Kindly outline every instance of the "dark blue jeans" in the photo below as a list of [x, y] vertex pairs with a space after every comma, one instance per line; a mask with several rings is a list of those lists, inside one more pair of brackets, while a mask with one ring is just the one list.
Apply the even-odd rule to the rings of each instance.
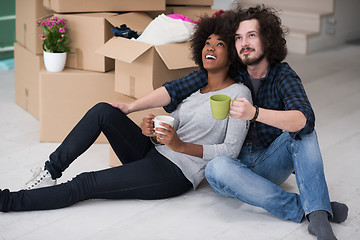
[[0, 191], [0, 212], [54, 209], [65, 207], [86, 199], [159, 199], [177, 196], [189, 190], [192, 186], [178, 167], [169, 160], [157, 152], [149, 138], [143, 135], [140, 128], [118, 109], [106, 103], [99, 103], [89, 110], [69, 134], [58, 148], [50, 156], [50, 160], [46, 162], [45, 167], [51, 174], [53, 178], [59, 178], [67, 167], [93, 144], [101, 132], [105, 134], [111, 146], [123, 164], [122, 166], [99, 171], [82, 173], [70, 181], [55, 186], [31, 190], [23, 190], [16, 192], [11, 192], [7, 190]]

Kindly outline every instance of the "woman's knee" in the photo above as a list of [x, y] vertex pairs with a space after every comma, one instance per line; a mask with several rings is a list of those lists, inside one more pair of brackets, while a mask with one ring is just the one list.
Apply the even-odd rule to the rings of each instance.
[[122, 115], [126, 116], [122, 111], [117, 108], [114, 107], [108, 103], [104, 102], [100, 102], [96, 104], [89, 110], [89, 113], [96, 115], [97, 117], [101, 117], [98, 119], [103, 119], [105, 116], [105, 120], [108, 116], [111, 119], [113, 119], [115, 115], [118, 116], [118, 114], [122, 114]]
[[104, 102], [100, 102], [96, 104], [90, 109], [93, 111], [98, 112], [102, 112], [111, 110], [116, 109], [108, 103]]

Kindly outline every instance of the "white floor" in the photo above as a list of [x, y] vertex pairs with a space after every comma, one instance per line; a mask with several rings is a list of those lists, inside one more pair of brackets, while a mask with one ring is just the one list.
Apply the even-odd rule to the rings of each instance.
[[[58, 210], [17, 213], [0, 213], [0, 239], [149, 239], [153, 240], [184, 239], [216, 239], [221, 240], [242, 239], [246, 240], [257, 239], [276, 240], [317, 239], [307, 233], [307, 222], [298, 224], [276, 218], [263, 210], [240, 202], [234, 199], [220, 197], [213, 192], [207, 183], [203, 183], [198, 190], [190, 192], [182, 196], [166, 200], [152, 201], [129, 200], [123, 201], [96, 200], [84, 202], [65, 209]], [[323, 155], [327, 181], [331, 199], [347, 203], [350, 209], [348, 220], [342, 224], [333, 224], [333, 229], [339, 240], [360, 240], [360, 153], [359, 149], [360, 145], [360, 45], [345, 45], [337, 48], [307, 56], [290, 55], [287, 60], [302, 78], [317, 117], [316, 126]], [[14, 100], [14, 70], [0, 72], [0, 189], [9, 188], [13, 190], [20, 189], [31, 174], [29, 169], [42, 165], [49, 154], [59, 145], [52, 143], [39, 143], [39, 122], [16, 104]], [[109, 150], [107, 144], [97, 144], [92, 147], [71, 166], [60, 180], [65, 181], [83, 171], [107, 168]], [[296, 183], [292, 175], [282, 186], [289, 191], [297, 191]]]

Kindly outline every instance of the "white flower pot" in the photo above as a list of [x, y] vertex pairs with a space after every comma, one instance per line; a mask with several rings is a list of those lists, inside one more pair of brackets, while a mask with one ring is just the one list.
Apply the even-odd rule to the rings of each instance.
[[66, 52], [62, 53], [52, 53], [44, 51], [43, 53], [44, 57], [44, 63], [47, 71], [52, 72], [60, 72], [63, 70], [65, 66], [67, 53]]

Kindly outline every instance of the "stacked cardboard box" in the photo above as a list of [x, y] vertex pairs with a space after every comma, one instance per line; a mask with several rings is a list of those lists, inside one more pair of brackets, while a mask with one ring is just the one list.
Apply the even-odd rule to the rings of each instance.
[[15, 74], [15, 99], [16, 103], [36, 118], [39, 119], [39, 73], [44, 65], [42, 55], [37, 55], [32, 52], [28, 49], [18, 43], [14, 43]]
[[60, 19], [64, 18], [67, 22], [66, 26], [68, 30], [67, 36], [71, 40], [69, 45], [71, 52], [67, 57], [66, 65], [65, 67], [92, 71], [103, 72], [114, 70], [114, 60], [94, 53], [94, 51], [110, 39], [114, 35], [111, 31], [112, 24], [106, 19], [119, 14], [116, 13], [97, 13], [87, 13], [65, 14], [55, 14], [53, 15]]
[[174, 5], [197, 6], [206, 6], [211, 7], [213, 4], [213, 0], [166, 0], [166, 4], [169, 5]]
[[[114, 92], [114, 71], [103, 73], [67, 68], [59, 73], [55, 73], [49, 72], [44, 69], [40, 70], [40, 101], [41, 105], [40, 112], [40, 140], [48, 142], [61, 142], [75, 125], [92, 106], [99, 102], [112, 102], [131, 103], [136, 99]], [[156, 114], [164, 113], [162, 108], [148, 110], [129, 114], [129, 116], [135, 123], [140, 124], [143, 117], [152, 111]], [[108, 142], [102, 134], [96, 142]]]
[[[196, 21], [200, 15], [214, 13], [211, 8], [212, 0], [179, 1], [151, 0], [132, 1], [118, 0], [87, 0], [85, 5], [78, 0], [16, 0], [16, 17], [15, 72], [16, 101], [21, 107], [40, 120], [40, 141], [47, 142], [61, 142], [69, 132], [91, 106], [101, 101], [130, 103], [150, 92], [164, 83], [181, 77], [188, 73], [197, 69], [190, 57], [189, 43], [180, 43], [155, 46], [122, 38], [114, 37], [110, 28], [125, 24], [133, 30], [142, 32], [154, 17], [162, 13], [174, 13], [186, 15]], [[41, 29], [36, 26], [36, 21], [53, 15], [66, 19], [71, 51], [68, 55], [65, 70], [59, 73], [47, 72], [44, 67], [42, 54]], [[156, 115], [167, 113], [161, 108], [129, 114], [129, 117], [139, 125], [143, 117], [149, 113]], [[113, 166], [117, 164], [116, 155], [112, 152], [109, 163]], [[106, 142], [105, 136], [101, 135], [96, 142]]]
[[61, 13], [87, 12], [112, 12], [135, 11], [154, 11], [165, 10], [165, 0], [150, 0], [152, 1], [144, 0], [129, 1], [127, 0], [100, 0], [102, 1], [94, 0], [89, 0], [85, 1], [81, 0], [43, 0], [43, 5], [49, 9], [51, 9], [56, 12]]
[[42, 30], [35, 25], [37, 20], [53, 14], [53, 11], [46, 9], [42, 4], [42, 0], [16, 0], [16, 42], [14, 46], [15, 70], [15, 85], [16, 93], [15, 95], [16, 103], [36, 118], [39, 119], [39, 70], [43, 67], [42, 52], [42, 44], [39, 36]]
[[208, 15], [208, 16], [212, 16], [217, 10], [211, 8], [213, 4], [213, 0], [166, 0], [166, 7], [165, 11], [158, 11], [146, 12], [153, 18], [154, 18], [160, 14], [162, 13], [167, 14], [180, 14], [188, 17], [195, 22], [197, 22], [201, 16]]

